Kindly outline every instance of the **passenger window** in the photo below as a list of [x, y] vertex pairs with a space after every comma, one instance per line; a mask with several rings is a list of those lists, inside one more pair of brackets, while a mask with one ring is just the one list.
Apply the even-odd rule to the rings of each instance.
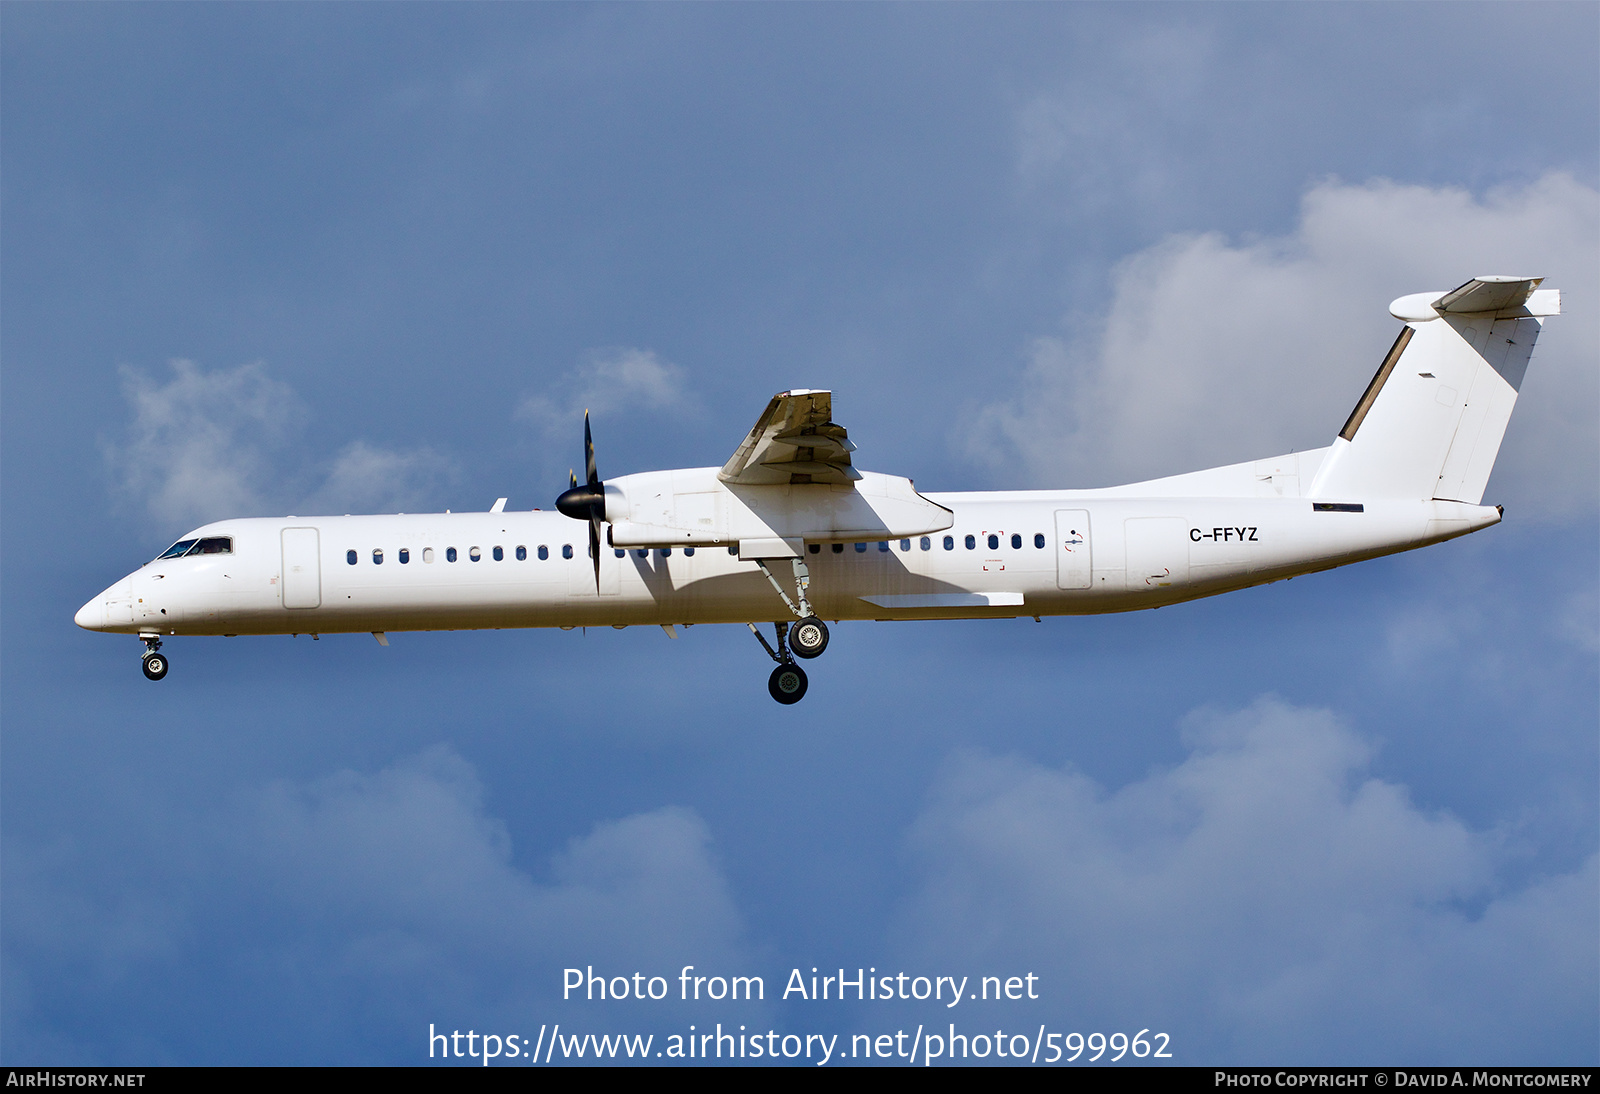
[[808, 552], [812, 554], [819, 554], [821, 549], [821, 544], [812, 543], [807, 545]]
[[931, 541], [930, 537], [925, 536], [920, 538], [920, 549], [925, 552], [931, 550]]
[[911, 543], [910, 539], [902, 539], [900, 542], [900, 548], [903, 552], [907, 552], [911, 550]]
[[844, 550], [844, 544], [840, 543], [833, 543], [831, 546], [832, 552], [836, 554], [841, 554]]
[[990, 550], [997, 550], [999, 547], [999, 539], [997, 535], [991, 534], [987, 536], [987, 545]]
[[1011, 538], [1011, 545], [1013, 549], [1020, 549], [1022, 546], [1022, 537], [1018, 534], [1013, 534]]
[[737, 545], [731, 544], [727, 548], [729, 555], [738, 555], [738, 549]]
[[495, 561], [503, 561], [504, 557], [503, 548], [498, 545], [492, 548], [492, 556]]
[[888, 552], [890, 549], [890, 544], [886, 541], [878, 541], [878, 550], [881, 552]]
[[954, 537], [947, 535], [943, 537], [943, 548], [947, 551], [953, 550], [955, 545]]
[[1034, 544], [1036, 548], [1041, 549], [1045, 548], [1045, 536], [1041, 533], [1034, 535]]
[[572, 559], [574, 556], [573, 548], [569, 543], [562, 546], [562, 557], [565, 559]]
[[974, 536], [969, 534], [964, 537], [964, 544], [967, 550], [975, 549], [976, 545], [976, 540]]
[[423, 562], [426, 564], [431, 564], [434, 560], [434, 551], [430, 546], [423, 549]]
[[863, 542], [858, 542], [853, 545], [857, 553], [864, 553], [867, 549], [867, 544]]
[[516, 549], [515, 556], [518, 561], [526, 561], [528, 556], [526, 545], [519, 545]]
[[547, 545], [539, 545], [537, 549], [537, 556], [540, 561], [547, 560], [549, 556], [549, 550]]
[[662, 558], [670, 557], [672, 550], [671, 548], [660, 548], [657, 555]]
[[469, 559], [474, 562], [480, 561], [482, 557], [480, 547], [474, 546], [469, 549]]
[[449, 547], [446, 551], [446, 561], [453, 563], [457, 561], [458, 557], [457, 549], [453, 547]]
[[381, 565], [383, 562], [383, 553], [382, 549], [374, 549], [372, 553], [373, 561], [375, 565]]
[[193, 547], [197, 541], [193, 539], [179, 541], [157, 557], [161, 560], [181, 557]]
[[356, 550], [352, 549], [347, 551], [347, 564], [353, 566], [357, 564], [358, 554]]
[[625, 549], [614, 549], [614, 554], [616, 558], [625, 558], [627, 553]]
[[638, 549], [635, 549], [635, 556], [642, 559], [648, 557], [649, 551], [647, 548], [642, 548]]
[[683, 554], [687, 557], [692, 557], [695, 553], [695, 548], [691, 546], [683, 548]]
[[408, 548], [401, 548], [398, 552], [398, 561], [402, 564], [408, 564], [410, 560], [410, 552]]

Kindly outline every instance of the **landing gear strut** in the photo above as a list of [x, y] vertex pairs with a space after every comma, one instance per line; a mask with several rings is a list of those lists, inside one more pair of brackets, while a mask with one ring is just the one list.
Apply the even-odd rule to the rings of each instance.
[[168, 671], [169, 665], [168, 659], [158, 652], [162, 643], [157, 635], [140, 635], [141, 639], [146, 645], [146, 650], [142, 656], [142, 667], [144, 675], [150, 680], [158, 681], [164, 678]]
[[798, 702], [807, 690], [807, 674], [794, 662], [794, 658], [809, 659], [817, 657], [828, 647], [829, 635], [826, 625], [815, 613], [808, 599], [809, 569], [802, 555], [789, 560], [792, 568], [794, 593], [793, 599], [768, 566], [768, 560], [757, 558], [756, 563], [785, 604], [797, 618], [795, 623], [776, 622], [777, 648], [768, 643], [753, 624], [748, 625], [778, 666], [769, 678], [769, 691], [775, 700], [786, 705]]
[[786, 641], [789, 624], [781, 621], [776, 623], [777, 648], [769, 643], [754, 623], [746, 624], [777, 665], [769, 678], [769, 692], [776, 701], [787, 706], [796, 703], [805, 695], [808, 685], [807, 675], [795, 662]]
[[829, 638], [827, 627], [813, 610], [807, 595], [809, 587], [809, 569], [803, 557], [790, 559], [793, 575], [795, 598], [791, 598], [768, 566], [766, 560], [756, 560], [757, 564], [789, 609], [798, 617], [790, 640], [794, 656], [803, 659], [816, 658], [826, 649]]

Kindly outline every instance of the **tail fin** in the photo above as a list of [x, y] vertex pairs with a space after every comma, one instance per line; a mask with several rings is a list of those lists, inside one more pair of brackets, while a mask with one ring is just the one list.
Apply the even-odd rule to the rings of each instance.
[[1440, 498], [1479, 505], [1544, 317], [1560, 314], [1558, 290], [1538, 290], [1541, 278], [1479, 277], [1446, 294], [1424, 292], [1393, 301], [1389, 311], [1406, 324], [1319, 468], [1307, 494], [1312, 498]]

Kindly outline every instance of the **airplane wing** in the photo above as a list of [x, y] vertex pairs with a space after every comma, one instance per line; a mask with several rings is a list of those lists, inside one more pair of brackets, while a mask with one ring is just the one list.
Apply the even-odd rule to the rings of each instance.
[[717, 475], [722, 482], [749, 485], [782, 485], [796, 483], [849, 484], [862, 478], [861, 474], [852, 466], [850, 454], [857, 447], [849, 441], [845, 428], [831, 421], [831, 392], [796, 389], [775, 395], [737, 451]]

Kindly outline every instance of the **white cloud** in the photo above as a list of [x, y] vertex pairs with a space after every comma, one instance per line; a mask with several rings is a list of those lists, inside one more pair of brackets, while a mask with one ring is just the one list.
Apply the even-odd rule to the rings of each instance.
[[1600, 444], [1593, 407], [1600, 395], [1596, 306], [1600, 293], [1593, 256], [1600, 247], [1600, 194], [1563, 174], [1551, 174], [1528, 186], [1495, 190], [1480, 199], [1460, 190], [1377, 181], [1358, 186], [1329, 181], [1306, 193], [1299, 227], [1288, 236], [1235, 243], [1215, 234], [1175, 236], [1121, 263], [1103, 301], [1082, 301], [1070, 321], [1086, 335], [1035, 339], [1021, 391], [980, 411], [972, 454], [997, 466], [1022, 465], [1033, 482], [1057, 486], [1103, 485], [1327, 445], [1356, 401], [1399, 325], [1386, 313], [1389, 300], [1409, 292], [1451, 288], [1475, 274], [1509, 272], [1544, 275], [1548, 286], [1564, 289], [1564, 314], [1546, 323], [1486, 500], [1505, 502], [1514, 510], [1557, 516], [1593, 509]]
[[1184, 727], [1189, 759], [1112, 793], [1072, 770], [1051, 770], [1016, 759], [968, 756], [950, 766], [916, 828], [914, 843], [927, 883], [906, 917], [912, 961], [1037, 971], [1064, 1020], [1093, 1028], [1165, 1028], [1189, 1062], [1442, 1061], [1555, 1062], [1549, 1052], [1592, 1042], [1596, 1004], [1597, 871], [1594, 857], [1573, 872], [1507, 891], [1497, 881], [1499, 838], [1413, 804], [1404, 788], [1364, 774], [1371, 750], [1329, 715], [1264, 699], [1239, 714], [1195, 714]]
[[298, 507], [313, 512], [412, 512], [420, 510], [458, 476], [458, 467], [452, 458], [427, 447], [404, 453], [377, 447], [358, 440], [347, 445], [335, 458], [324, 482]]
[[124, 392], [134, 415], [125, 440], [107, 447], [107, 457], [126, 494], [139, 499], [157, 521], [186, 527], [219, 517], [258, 514], [263, 508], [262, 484], [269, 479], [269, 452], [300, 419], [302, 412], [291, 388], [269, 377], [262, 363], [247, 364], [231, 370], [207, 373], [189, 360], [173, 360], [171, 380], [163, 386], [129, 367], [122, 370]]
[[1406, 605], [1404, 609], [1390, 612], [1385, 627], [1385, 638], [1388, 655], [1387, 664], [1395, 672], [1413, 671], [1419, 666], [1442, 657], [1458, 656], [1462, 645], [1484, 630], [1484, 613], [1477, 603], [1453, 603], [1430, 599]]
[[702, 408], [683, 368], [663, 360], [653, 351], [627, 347], [594, 350], [566, 382], [525, 397], [514, 411], [513, 418], [531, 424], [538, 433], [537, 444], [525, 457], [529, 480], [566, 484], [569, 471], [583, 477], [582, 420], [586, 409], [593, 417], [598, 469], [602, 477], [616, 473], [635, 452], [629, 436], [617, 428], [623, 422], [649, 421], [652, 432], [649, 460], [663, 460], [662, 441], [670, 448], [684, 421], [698, 419]]
[[1024, 184], [1046, 190], [1057, 200], [1079, 213], [1126, 207], [1130, 202], [1147, 207], [1165, 203], [1181, 192], [1194, 172], [1193, 160], [1180, 152], [1203, 125], [1216, 95], [1215, 78], [1227, 68], [1219, 59], [1220, 47], [1209, 27], [1163, 20], [1156, 25], [1126, 29], [1104, 44], [1108, 62], [1076, 70], [1064, 91], [1035, 95], [1017, 111], [1017, 169]]
[[335, 952], [334, 964], [351, 972], [383, 973], [392, 963], [373, 939], [399, 939], [412, 974], [425, 980], [468, 966], [518, 994], [549, 998], [549, 984], [523, 983], [549, 961], [572, 963], [585, 953], [658, 970], [683, 957], [690, 964], [730, 957], [740, 926], [730, 893], [710, 855], [710, 832], [694, 812], [670, 807], [601, 824], [554, 857], [552, 883], [539, 883], [513, 863], [510, 835], [485, 811], [483, 787], [469, 764], [442, 746], [369, 776], [349, 771], [309, 785], [275, 784], [257, 799], [237, 852], [270, 899], [329, 924], [324, 943]]
[[[97, 864], [91, 847], [47, 853], [14, 841], [8, 845], [7, 1001], [5, 1031], [9, 1050], [32, 1059], [111, 1060], [126, 1058], [351, 1062], [425, 1054], [427, 1023], [534, 1035], [543, 1021], [584, 1021], [603, 1032], [618, 1020], [645, 1032], [676, 1018], [674, 1002], [608, 1005], [592, 1013], [561, 999], [562, 969], [592, 965], [608, 975], [674, 974], [684, 965], [743, 972], [753, 965], [731, 891], [714, 858], [708, 826], [691, 810], [669, 806], [601, 823], [553, 855], [547, 881], [517, 863], [510, 833], [486, 805], [486, 792], [473, 767], [447, 747], [436, 747], [373, 773], [346, 771], [318, 779], [276, 782], [238, 794], [231, 805], [183, 821], [136, 870]], [[75, 1044], [70, 1016], [87, 998], [118, 1016], [112, 1033], [96, 1044]], [[192, 990], [204, 986], [186, 1020], [142, 1005], [153, 992]]]
[[1557, 624], [1560, 630], [1575, 647], [1592, 654], [1600, 654], [1600, 585], [1591, 577], [1582, 581], [1579, 588], [1569, 592], [1557, 616]]
[[294, 442], [302, 438], [307, 415], [293, 388], [273, 378], [261, 362], [210, 373], [189, 360], [174, 360], [171, 379], [164, 385], [129, 367], [121, 371], [133, 419], [124, 437], [105, 445], [106, 457], [122, 494], [169, 533], [219, 519], [294, 511], [299, 513], [419, 510], [456, 479], [459, 471], [453, 458], [427, 448], [399, 452], [357, 440], [346, 445], [329, 463], [319, 466]]
[[514, 417], [531, 423], [552, 437], [564, 437], [574, 432], [585, 410], [595, 416], [639, 410], [685, 410], [695, 406], [683, 369], [660, 359], [654, 352], [625, 346], [593, 351], [568, 384], [557, 390], [529, 395], [518, 407]]

